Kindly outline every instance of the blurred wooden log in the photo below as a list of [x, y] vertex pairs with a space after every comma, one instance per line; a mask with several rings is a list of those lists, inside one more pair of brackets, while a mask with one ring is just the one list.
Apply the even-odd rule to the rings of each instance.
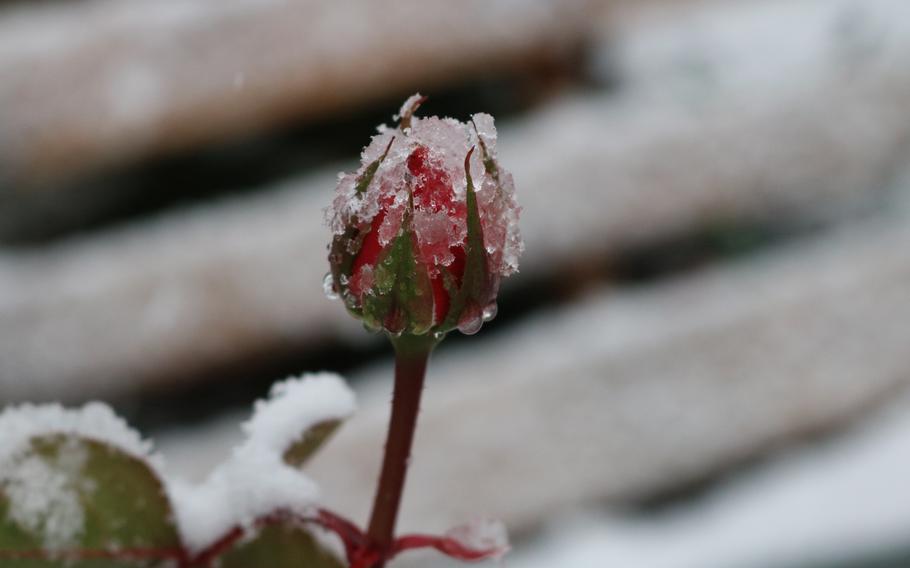
[[260, 130], [291, 119], [306, 119], [400, 93], [463, 81], [468, 76], [484, 75], [556, 59], [582, 41], [590, 22], [590, 0], [554, 0], [519, 6], [509, 0], [402, 0], [378, 3], [370, 0], [244, 0], [154, 1], [87, 0], [73, 3], [12, 7], [0, 12], [0, 176], [10, 188], [42, 184], [148, 155]]
[[[501, 334], [493, 334], [458, 345], [444, 345], [434, 354], [402, 514], [402, 530], [437, 531], [480, 515], [503, 519], [514, 531], [536, 526], [571, 508], [594, 503], [620, 504], [686, 486], [774, 447], [847, 423], [910, 386], [910, 352], [905, 347], [910, 328], [910, 231], [905, 215], [877, 220], [746, 261], [737, 261], [671, 282], [635, 289], [602, 290], [564, 309], [539, 314]], [[361, 373], [356, 382], [360, 409], [306, 470], [324, 489], [324, 503], [357, 519], [366, 519], [388, 417], [391, 363]], [[174, 472], [200, 479], [241, 437], [237, 425], [246, 416], [232, 416], [198, 429], [183, 429], [157, 438]]]
[[[825, 33], [841, 4], [821, 1], [797, 5], [775, 4], [777, 25], [797, 26], [814, 49], [785, 50], [769, 58], [748, 48], [767, 41], [752, 8], [731, 8], [723, 34], [704, 33], [686, 21], [674, 36], [662, 28], [642, 28], [617, 49], [634, 68], [655, 70], [637, 76], [620, 96], [590, 96], [555, 104], [549, 110], [503, 128], [500, 147], [501, 161], [514, 171], [523, 205], [527, 251], [519, 278], [547, 276], [574, 262], [607, 257], [720, 221], [737, 222], [811, 216], [877, 199], [896, 169], [905, 165], [910, 134], [910, 34], [902, 34], [910, 19], [893, 17], [894, 0], [874, 0], [861, 5], [867, 20], [876, 24], [878, 47], [865, 55], [860, 70], [843, 64], [840, 45]], [[329, 201], [335, 172], [324, 172], [256, 197], [235, 200], [36, 250], [0, 255], [0, 392], [5, 399], [40, 398], [69, 399], [105, 395], [190, 376], [262, 353], [310, 349], [341, 335], [352, 340], [363, 335], [339, 305], [324, 300], [321, 289], [328, 235], [321, 223], [322, 209]], [[701, 53], [711, 80], [688, 84], [684, 70]], [[648, 78], [660, 73], [679, 87], [664, 93]], [[716, 61], [707, 56], [720, 50], [731, 55]], [[813, 5], [828, 17], [803, 9]]]

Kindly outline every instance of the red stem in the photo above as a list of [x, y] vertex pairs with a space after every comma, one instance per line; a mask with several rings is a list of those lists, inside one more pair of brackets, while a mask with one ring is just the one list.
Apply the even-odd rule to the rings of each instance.
[[390, 422], [381, 472], [367, 533], [371, 544], [380, 551], [380, 559], [369, 568], [383, 568], [387, 559], [391, 556], [394, 540], [394, 532], [403, 490], [417, 418], [427, 362], [436, 340], [431, 337], [406, 335], [392, 339], [396, 354], [395, 379]]

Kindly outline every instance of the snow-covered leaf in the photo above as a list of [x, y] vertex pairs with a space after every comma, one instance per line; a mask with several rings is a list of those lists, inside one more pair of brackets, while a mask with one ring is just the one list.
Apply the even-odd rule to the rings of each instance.
[[[180, 549], [180, 543], [168, 498], [160, 480], [143, 458], [126, 452], [111, 444], [70, 434], [51, 433], [32, 438], [16, 452], [5, 455], [0, 467], [0, 565], [21, 568], [60, 566], [62, 561], [75, 568], [137, 566], [161, 566], [168, 552]], [[125, 560], [97, 557], [117, 551], [142, 552], [136, 555], [156, 558]], [[36, 556], [30, 559], [11, 560], [17, 555]], [[93, 550], [93, 559], [83, 554]]]
[[336, 426], [355, 410], [354, 396], [341, 377], [328, 373], [319, 373], [286, 380], [274, 385], [268, 398], [257, 402], [252, 417], [242, 426], [247, 438], [234, 450], [229, 459], [220, 465], [200, 484], [192, 485], [176, 481], [170, 484], [182, 537], [189, 550], [197, 554], [234, 529], [253, 531], [258, 520], [282, 509], [302, 517], [312, 514], [318, 504], [319, 491], [315, 483], [297, 469], [325, 440]]

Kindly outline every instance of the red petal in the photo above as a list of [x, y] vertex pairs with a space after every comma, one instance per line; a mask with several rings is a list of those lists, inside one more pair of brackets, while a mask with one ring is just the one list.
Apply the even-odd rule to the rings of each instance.
[[360, 269], [364, 266], [374, 267], [383, 249], [379, 241], [379, 229], [385, 217], [385, 211], [380, 211], [373, 219], [370, 230], [365, 236], [359, 252], [353, 263], [349, 287], [351, 293], [360, 300], [366, 291], [361, 288], [361, 282], [358, 276]]
[[[435, 321], [438, 325], [443, 322], [448, 314], [450, 303], [450, 296], [444, 284], [444, 278], [441, 272], [430, 278], [434, 297], [434, 311]], [[447, 269], [454, 279], [457, 287], [460, 287], [464, 273], [466, 256], [463, 246], [458, 246], [450, 249], [454, 256], [454, 259]]]

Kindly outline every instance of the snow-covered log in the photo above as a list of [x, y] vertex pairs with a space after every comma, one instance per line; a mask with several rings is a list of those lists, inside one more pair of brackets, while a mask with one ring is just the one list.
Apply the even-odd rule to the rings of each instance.
[[302, 120], [403, 94], [407, 91], [449, 85], [465, 79], [557, 60], [575, 49], [590, 27], [590, 0], [551, 0], [524, 5], [508, 0], [406, 0], [378, 3], [371, 0], [201, 0], [192, 2], [91, 0], [35, 6], [28, 3], [0, 10], [0, 179], [17, 186], [52, 181], [106, 166], [240, 134], [251, 133], [292, 120]]
[[[773, 221], [785, 216], [810, 216], [870, 201], [888, 186], [893, 170], [905, 164], [910, 133], [910, 39], [906, 4], [898, 0], [871, 0], [862, 4], [809, 0], [793, 3], [737, 4], [720, 11], [698, 12], [679, 22], [630, 30], [615, 46], [615, 66], [625, 70], [627, 88], [616, 95], [590, 95], [555, 103], [543, 111], [501, 128], [500, 158], [515, 174], [527, 248], [520, 279], [549, 275], [581, 259], [602, 258], [718, 222]], [[0, 255], [0, 391], [7, 400], [34, 397], [70, 399], [119, 392], [198, 373], [258, 354], [315, 348], [334, 337], [361, 338], [363, 334], [338, 305], [324, 300], [321, 289], [329, 233], [322, 225], [322, 208], [328, 204], [339, 166], [262, 194], [172, 215], [29, 252]], [[767, 38], [771, 27], [795, 30], [799, 45]], [[848, 34], [837, 24], [852, 13]]]

